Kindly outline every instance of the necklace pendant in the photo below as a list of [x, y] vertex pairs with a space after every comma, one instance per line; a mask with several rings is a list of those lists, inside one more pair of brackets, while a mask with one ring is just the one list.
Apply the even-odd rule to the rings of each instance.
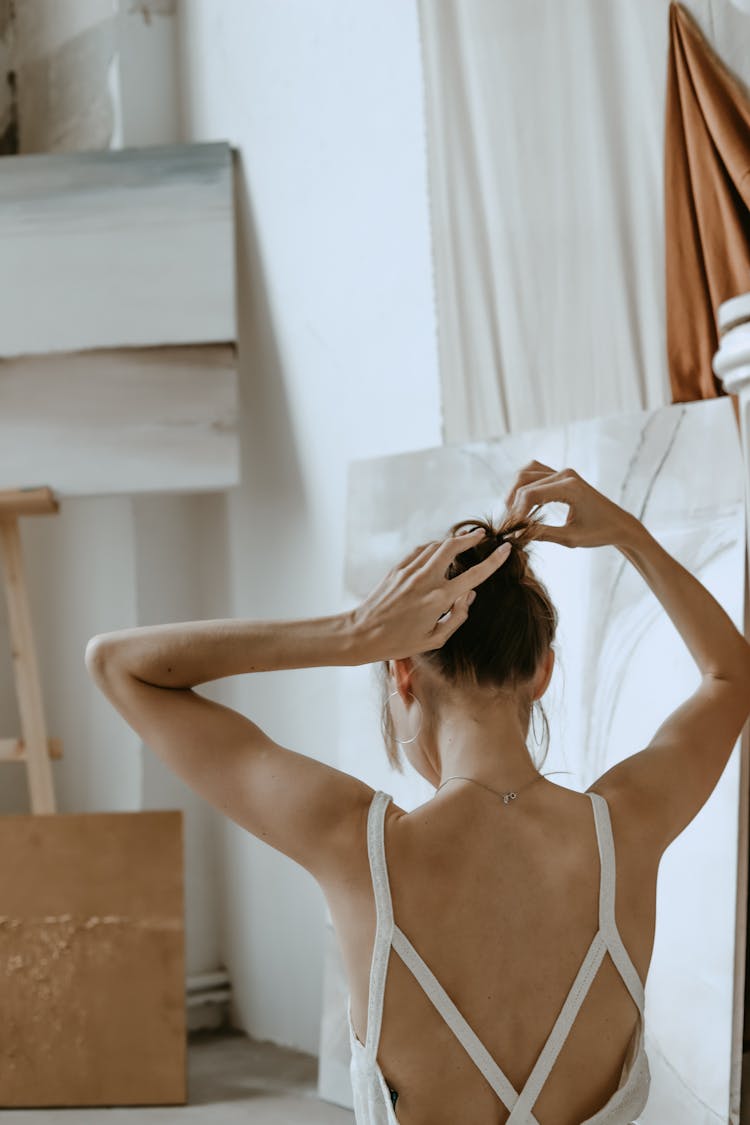
[[503, 794], [503, 800], [506, 805], [512, 800], [516, 799], [517, 795], [514, 791], [509, 791]]

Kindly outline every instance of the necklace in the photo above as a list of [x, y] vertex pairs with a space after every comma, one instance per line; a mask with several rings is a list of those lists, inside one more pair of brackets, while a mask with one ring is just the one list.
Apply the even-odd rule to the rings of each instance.
[[438, 788], [437, 793], [446, 784], [450, 781], [459, 779], [463, 780], [467, 780], [479, 785], [498, 796], [502, 797], [504, 805], [508, 805], [513, 800], [517, 798], [519, 792], [524, 789], [543, 776], [542, 774], [537, 774], [537, 776], [517, 790], [512, 790], [501, 793], [474, 778], [465, 777], [461, 775], [455, 775], [445, 780]]

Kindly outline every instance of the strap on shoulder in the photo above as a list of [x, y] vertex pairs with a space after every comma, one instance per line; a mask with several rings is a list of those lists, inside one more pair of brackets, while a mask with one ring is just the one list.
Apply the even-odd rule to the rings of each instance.
[[588, 790], [593, 806], [600, 862], [599, 926], [612, 959], [643, 1016], [645, 997], [643, 984], [624, 945], [616, 923], [615, 911], [616, 859], [609, 807], [603, 795]]
[[387, 807], [392, 798], [389, 794], [379, 790], [374, 793], [368, 813], [367, 834], [368, 853], [376, 910], [376, 927], [370, 971], [366, 1036], [365, 1046], [369, 1059], [376, 1060], [381, 1028], [385, 984], [394, 924], [392, 904], [384, 846], [384, 820]]

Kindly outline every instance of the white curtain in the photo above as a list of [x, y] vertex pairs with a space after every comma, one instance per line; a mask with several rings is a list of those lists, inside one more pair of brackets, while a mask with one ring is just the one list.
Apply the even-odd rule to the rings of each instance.
[[[664, 110], [668, 48], [668, 0], [419, 0], [439, 347], [446, 442], [474, 441], [584, 418], [657, 407], [671, 402], [666, 360], [663, 207]], [[750, 19], [726, 0], [695, 0], [685, 5], [726, 64], [741, 77], [750, 78]]]

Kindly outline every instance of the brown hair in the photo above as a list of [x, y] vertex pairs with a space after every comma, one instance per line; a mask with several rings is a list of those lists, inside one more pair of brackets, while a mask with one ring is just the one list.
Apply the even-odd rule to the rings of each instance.
[[[446, 577], [453, 578], [480, 562], [506, 540], [511, 543], [511, 551], [506, 561], [487, 579], [475, 588], [476, 597], [466, 621], [452, 634], [441, 648], [421, 654], [417, 659], [434, 669], [450, 683], [515, 688], [533, 677], [544, 654], [554, 642], [559, 617], [545, 586], [532, 571], [526, 549], [542, 521], [533, 517], [518, 521], [509, 515], [496, 525], [491, 518], [463, 520], [453, 525], [448, 534], [454, 536], [463, 530], [483, 529], [485, 537], [458, 555], [447, 570]], [[386, 700], [388, 691], [388, 662], [381, 664], [382, 728], [388, 758], [392, 767], [403, 774], [403, 766]], [[549, 723], [540, 702], [547, 743], [538, 768], [544, 763], [549, 747]]]

